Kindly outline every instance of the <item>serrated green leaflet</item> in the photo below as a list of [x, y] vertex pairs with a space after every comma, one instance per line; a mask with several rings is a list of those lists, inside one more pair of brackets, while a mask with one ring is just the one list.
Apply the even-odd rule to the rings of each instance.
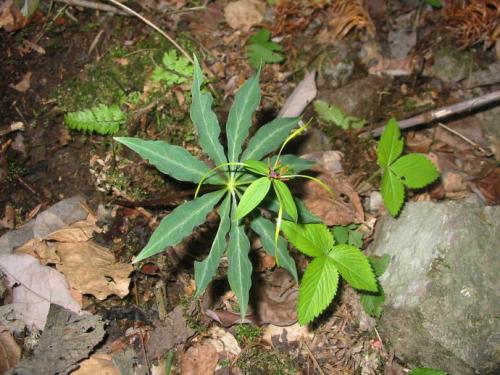
[[383, 133], [380, 139], [377, 149], [377, 157], [378, 163], [381, 168], [386, 168], [396, 160], [401, 154], [403, 150], [404, 142], [401, 137], [401, 133], [397, 121], [393, 118], [391, 118], [386, 125]]
[[383, 309], [383, 305], [385, 301], [385, 295], [381, 287], [378, 293], [371, 293], [363, 292], [360, 296], [360, 301], [365, 312], [369, 315], [378, 318], [381, 316]]
[[307, 255], [314, 257], [318, 257], [328, 252], [328, 250], [332, 248], [333, 244], [333, 238], [331, 233], [324, 224], [298, 224], [285, 220], [283, 220], [281, 228], [290, 243], [300, 251]]
[[259, 71], [257, 74], [245, 82], [236, 95], [234, 102], [230, 110], [226, 126], [226, 130], [228, 145], [228, 161], [233, 162], [238, 161], [238, 158], [241, 152], [243, 142], [247, 136], [250, 127], [252, 123], [253, 114], [260, 102]]
[[256, 70], [260, 66], [265, 63], [275, 63], [280, 62], [284, 60], [283, 52], [283, 48], [278, 44], [270, 41], [270, 31], [266, 29], [261, 29], [259, 32], [253, 35], [249, 39], [250, 44], [248, 47], [248, 54], [250, 63]]
[[249, 296], [249, 292], [251, 285], [251, 281], [252, 265], [248, 257], [250, 247], [250, 243], [248, 238], [244, 231], [244, 227], [233, 220], [230, 232], [227, 254], [228, 258], [228, 280], [231, 288], [237, 297], [240, 307], [240, 312], [242, 319], [245, 317], [248, 306]]
[[[314, 162], [292, 155], [287, 154], [285, 155], [281, 155], [279, 159], [280, 166], [287, 166], [287, 174], [291, 173], [296, 174], [309, 169], [314, 165]], [[277, 156], [272, 156], [270, 165], [274, 165]]]
[[264, 199], [268, 192], [270, 188], [271, 184], [271, 180], [267, 177], [261, 177], [250, 184], [242, 196], [239, 202], [236, 212], [236, 219], [240, 219], [244, 217], [254, 209]]
[[376, 279], [367, 257], [358, 249], [351, 245], [344, 244], [334, 246], [327, 256], [334, 262], [340, 274], [353, 288], [376, 292], [378, 291]]
[[213, 98], [209, 92], [202, 94], [200, 89], [203, 79], [202, 73], [198, 61], [195, 56], [194, 77], [192, 91], [192, 103], [190, 109], [190, 116], [197, 130], [199, 138], [199, 142], [206, 154], [218, 165], [227, 162], [222, 146], [219, 141], [220, 131], [219, 123], [216, 115], [212, 109]]
[[299, 290], [298, 305], [297, 310], [299, 324], [304, 325], [310, 322], [320, 314], [332, 301], [337, 291], [339, 275], [334, 263], [327, 256], [322, 256], [313, 260], [308, 266], [303, 276]]
[[[183, 148], [178, 146], [172, 145], [162, 141], [145, 140], [137, 138], [121, 137], [115, 137], [114, 139], [130, 148], [152, 164], [160, 171], [180, 181], [198, 182], [209, 170], [208, 166], [196, 158]], [[206, 183], [219, 184], [225, 183], [220, 177], [215, 175], [206, 179]]]
[[405, 193], [403, 184], [397, 176], [391, 171], [387, 170], [384, 174], [382, 178], [381, 187], [381, 194], [383, 198], [385, 207], [387, 208], [389, 212], [392, 216], [396, 216], [399, 212], [403, 204], [404, 200]]
[[376, 276], [379, 277], [384, 273], [388, 266], [390, 262], [390, 256], [387, 254], [383, 255], [385, 256], [380, 257], [376, 257], [372, 256], [368, 257], [368, 259]]
[[425, 155], [417, 153], [413, 153], [401, 157], [394, 162], [389, 168], [393, 172], [400, 178], [403, 184], [411, 188], [418, 189], [423, 187], [433, 182], [439, 177], [439, 173], [434, 165]]
[[215, 275], [222, 255], [226, 247], [226, 237], [230, 228], [230, 224], [231, 196], [228, 194], [219, 208], [220, 223], [215, 237], [213, 241], [209, 255], [201, 262], [194, 262], [194, 269], [196, 288], [195, 297], [198, 297], [204, 291]]
[[297, 222], [298, 216], [297, 209], [292, 195], [289, 189], [285, 183], [280, 180], [274, 179], [273, 178], [272, 182], [275, 192], [281, 205], [286, 213], [291, 217], [294, 222]]
[[417, 368], [410, 371], [411, 372], [407, 375], [447, 375], [447, 373], [443, 371], [435, 369], [429, 368]]
[[264, 250], [271, 255], [279, 259], [281, 267], [285, 268], [294, 278], [298, 283], [298, 279], [296, 267], [294, 259], [291, 257], [287, 249], [287, 243], [281, 236], [278, 238], [277, 249], [277, 255], [275, 252], [275, 245], [274, 241], [275, 227], [271, 221], [259, 216], [252, 219], [251, 224], [252, 230], [259, 235]]
[[226, 192], [224, 191], [215, 191], [217, 192], [208, 193], [199, 198], [193, 200], [183, 204], [175, 209], [162, 220], [159, 226], [151, 236], [146, 246], [134, 260], [133, 263], [136, 263], [144, 259], [154, 255], [164, 250], [168, 247], [176, 245], [183, 239], [192, 232], [194, 228], [204, 222], [206, 217]]
[[241, 159], [243, 161], [250, 159], [260, 159], [271, 152], [277, 149], [290, 133], [291, 129], [298, 124], [299, 118], [277, 118], [269, 123], [261, 127], [250, 140], [245, 151], [243, 153]]

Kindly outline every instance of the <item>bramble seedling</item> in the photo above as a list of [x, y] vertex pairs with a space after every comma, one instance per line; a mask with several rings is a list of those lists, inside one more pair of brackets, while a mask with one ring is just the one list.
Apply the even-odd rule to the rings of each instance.
[[336, 125], [344, 130], [357, 129], [362, 128], [366, 124], [366, 120], [358, 118], [352, 116], [348, 116], [339, 108], [333, 105], [330, 105], [324, 101], [320, 100], [315, 100], [313, 104], [315, 110], [323, 121], [330, 123], [332, 123]]
[[[227, 250], [228, 266], [228, 281], [239, 301], [241, 317], [246, 315], [251, 284], [252, 265], [248, 257], [250, 243], [242, 219], [248, 216], [251, 229], [260, 236], [264, 250], [276, 257], [282, 266], [297, 280], [297, 273], [294, 261], [287, 250], [287, 243], [279, 234], [280, 225], [283, 217], [304, 223], [318, 220], [293, 196], [284, 181], [299, 176], [320, 181], [308, 176], [297, 174], [313, 164], [292, 155], [280, 155], [286, 143], [302, 132], [303, 127], [291, 132], [298, 124], [299, 118], [278, 118], [263, 126], [249, 140], [245, 151], [242, 146], [249, 133], [253, 115], [260, 102], [259, 72], [244, 83], [236, 95], [228, 116], [226, 127], [227, 153], [219, 140], [221, 131], [218, 120], [211, 107], [213, 99], [210, 93], [201, 91], [203, 76], [196, 58], [192, 90], [191, 118], [197, 130], [200, 145], [208, 157], [215, 163], [216, 167], [211, 169], [203, 162], [196, 158], [183, 148], [160, 141], [145, 140], [137, 138], [120, 137], [114, 138], [146, 159], [160, 171], [178, 180], [197, 183], [198, 187], [194, 199], [177, 207], [163, 219], [145, 247], [135, 259], [134, 263], [157, 254], [178, 243], [204, 222], [207, 215], [218, 205], [220, 223], [208, 255], [204, 261], [195, 263], [196, 297], [201, 294], [215, 275], [222, 255]], [[275, 222], [254, 213], [258, 205], [266, 210], [277, 213]], [[220, 189], [197, 197], [202, 184], [218, 185]], [[267, 163], [261, 160], [281, 146], [280, 152]], [[268, 194], [272, 185], [275, 195]]]
[[284, 60], [283, 47], [276, 43], [270, 41], [270, 31], [266, 29], [261, 29], [261, 30], [249, 38], [249, 44], [247, 48], [250, 63], [256, 70], [263, 64], [268, 63], [279, 63]]
[[359, 224], [352, 224], [345, 226], [332, 226], [332, 232], [334, 239], [337, 244], [349, 244], [354, 246], [358, 248], [361, 248], [363, 244], [363, 234], [357, 231]]
[[162, 60], [162, 65], [155, 68], [152, 75], [152, 80], [158, 82], [163, 82], [167, 88], [174, 85], [178, 85], [189, 81], [193, 75], [194, 69], [192, 65], [187, 58], [181, 56], [177, 56], [177, 51], [173, 49], [164, 53]]
[[[362, 305], [365, 312], [369, 315], [380, 319], [382, 312], [382, 307], [385, 301], [385, 295], [382, 286], [377, 282], [378, 288], [378, 292], [370, 292], [360, 291], [360, 301]], [[368, 259], [377, 279], [384, 273], [389, 264], [390, 260], [390, 256], [386, 254], [382, 257], [378, 258], [369, 256]]]
[[299, 323], [303, 325], [310, 322], [326, 309], [336, 295], [339, 281], [339, 273], [353, 288], [374, 292], [378, 291], [377, 282], [373, 271], [367, 258], [360, 249], [348, 244], [335, 245], [333, 235], [324, 224], [299, 224], [285, 220], [282, 224], [282, 230], [291, 244], [304, 254], [314, 258], [306, 269], [300, 284], [297, 312]]
[[439, 177], [439, 173], [433, 163], [424, 154], [414, 153], [401, 156], [403, 150], [404, 144], [397, 121], [393, 118], [388, 121], [380, 140], [377, 149], [377, 161], [382, 171], [381, 193], [383, 198], [384, 204], [392, 216], [397, 216], [403, 205], [405, 194], [405, 187], [415, 189], [420, 189], [433, 182]]

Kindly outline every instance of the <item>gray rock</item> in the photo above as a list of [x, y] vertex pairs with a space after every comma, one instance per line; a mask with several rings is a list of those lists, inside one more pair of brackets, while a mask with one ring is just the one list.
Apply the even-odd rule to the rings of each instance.
[[473, 63], [472, 54], [468, 52], [461, 52], [451, 48], [445, 47], [439, 47], [434, 50], [434, 64], [424, 70], [424, 74], [430, 76], [438, 78], [446, 83], [451, 84], [459, 82], [468, 76], [473, 69]]
[[387, 216], [380, 221], [375, 240], [369, 251], [376, 255], [390, 254], [391, 263], [380, 281], [386, 293], [386, 304], [380, 323], [380, 330], [390, 341], [399, 357], [411, 364], [443, 369], [451, 375], [488, 374], [498, 374], [500, 370], [500, 326], [498, 319], [500, 312], [500, 291], [498, 283], [498, 272], [500, 268], [500, 206], [483, 206], [478, 203], [454, 202], [439, 203], [421, 202], [408, 204], [397, 220]]
[[368, 119], [377, 111], [380, 101], [380, 94], [385, 91], [390, 87], [392, 80], [388, 77], [380, 77], [371, 75], [353, 82], [336, 90], [320, 93], [320, 98], [326, 101], [330, 104], [338, 107], [346, 114], [360, 118]]

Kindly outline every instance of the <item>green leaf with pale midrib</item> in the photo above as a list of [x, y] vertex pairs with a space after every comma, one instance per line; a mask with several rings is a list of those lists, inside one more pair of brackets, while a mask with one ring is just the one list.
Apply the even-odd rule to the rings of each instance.
[[251, 281], [252, 265], [248, 257], [250, 247], [250, 243], [242, 225], [238, 225], [236, 220], [233, 219], [230, 233], [227, 253], [228, 259], [228, 279], [231, 289], [235, 294], [237, 296], [240, 307], [240, 312], [242, 320], [245, 316], [247, 311], [249, 298], [249, 292], [251, 285]]
[[412, 153], [399, 158], [388, 168], [400, 178], [403, 184], [411, 188], [418, 189], [423, 187], [433, 182], [439, 177], [439, 173], [434, 165], [425, 155], [417, 153]]
[[337, 291], [339, 275], [335, 265], [329, 257], [321, 256], [313, 260], [308, 266], [305, 272], [300, 285], [297, 310], [299, 323], [303, 325], [310, 322], [326, 309], [333, 299]]
[[277, 250], [277, 254], [275, 254], [275, 245], [274, 241], [275, 227], [271, 221], [259, 216], [252, 219], [251, 223], [251, 227], [254, 232], [258, 234], [262, 245], [265, 251], [271, 255], [279, 259], [280, 266], [286, 269], [294, 278], [298, 283], [298, 279], [296, 267], [294, 259], [291, 257], [287, 249], [287, 243], [280, 235], [278, 239]]
[[[303, 224], [310, 223], [322, 223], [321, 219], [309, 211], [301, 200], [295, 197], [294, 196], [294, 201], [297, 208], [298, 216], [298, 221]], [[261, 206], [264, 208], [274, 212], [278, 212], [279, 207], [279, 203], [277, 197], [273, 196], [274, 197], [268, 196], [263, 201]], [[285, 213], [283, 216], [284, 219], [292, 221], [293, 219]]]
[[226, 247], [226, 237], [230, 228], [230, 220], [231, 196], [228, 194], [219, 208], [219, 212], [220, 222], [218, 230], [214, 239], [213, 240], [209, 255], [201, 262], [195, 262], [194, 267], [196, 290], [195, 297], [198, 297], [203, 292], [215, 275], [220, 261], [220, 259], [223, 254]]
[[[183, 148], [178, 146], [172, 145], [162, 141], [145, 140], [137, 138], [121, 137], [115, 137], [114, 139], [128, 147], [155, 166], [158, 170], [178, 180], [198, 183], [209, 170], [208, 166], [196, 158]], [[225, 182], [218, 176], [211, 176], [206, 181], [207, 183], [218, 184], [222, 184]]]
[[396, 216], [399, 212], [403, 204], [405, 194], [404, 187], [402, 183], [398, 177], [389, 169], [385, 171], [382, 177], [381, 190], [381, 194], [383, 198], [385, 207], [387, 208], [389, 212], [392, 216]]
[[261, 177], [250, 184], [245, 191], [240, 200], [236, 212], [236, 219], [241, 219], [253, 210], [265, 197], [270, 189], [271, 183], [270, 179], [267, 177]]
[[326, 253], [333, 245], [333, 237], [324, 224], [298, 224], [285, 220], [283, 220], [281, 228], [290, 243], [300, 251], [307, 255], [314, 257], [319, 257]]
[[277, 149], [288, 136], [293, 128], [298, 124], [299, 118], [277, 118], [261, 127], [249, 141], [247, 147], [243, 153], [241, 159], [243, 161], [251, 159], [261, 159], [266, 155]]
[[193, 100], [190, 109], [191, 118], [197, 130], [199, 138], [199, 142], [206, 154], [218, 165], [227, 162], [223, 148], [219, 141], [220, 131], [219, 123], [216, 115], [212, 109], [213, 98], [209, 92], [202, 94], [200, 88], [203, 80], [203, 76], [198, 61], [195, 56], [195, 64], [194, 77], [192, 91]]
[[230, 162], [234, 162], [238, 161], [244, 139], [247, 137], [249, 129], [252, 123], [252, 117], [260, 102], [259, 71], [257, 74], [245, 82], [236, 95], [234, 102], [230, 110], [226, 126], [226, 130], [228, 145], [228, 158]]
[[226, 192], [222, 190], [203, 195], [203, 196], [183, 204], [175, 209], [162, 220], [159, 226], [154, 232], [150, 238], [147, 245], [133, 261], [135, 263], [154, 255], [164, 250], [168, 247], [176, 245], [193, 231], [193, 229], [204, 222], [208, 214]]
[[334, 263], [339, 273], [352, 287], [373, 292], [377, 292], [378, 290], [376, 279], [367, 257], [358, 249], [351, 245], [345, 244], [334, 246], [327, 256], [334, 262]]
[[289, 189], [285, 183], [280, 180], [275, 179], [272, 181], [274, 189], [279, 201], [283, 208], [286, 213], [291, 217], [294, 222], [297, 222], [298, 216], [297, 209], [294, 202], [293, 197]]
[[383, 133], [380, 139], [377, 149], [377, 159], [378, 163], [381, 168], [385, 168], [392, 164], [401, 154], [403, 150], [404, 142], [401, 136], [400, 130], [397, 121], [393, 118], [391, 118], [386, 125]]

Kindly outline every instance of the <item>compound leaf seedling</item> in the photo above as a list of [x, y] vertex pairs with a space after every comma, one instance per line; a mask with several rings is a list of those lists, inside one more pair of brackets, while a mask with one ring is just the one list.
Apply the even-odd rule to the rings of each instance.
[[[380, 318], [382, 311], [382, 307], [385, 301], [385, 295], [382, 287], [378, 284], [378, 292], [370, 292], [360, 291], [360, 301], [363, 307], [364, 311], [368, 314], [377, 318]], [[382, 257], [374, 257], [370, 256], [368, 259], [377, 279], [384, 273], [389, 264], [390, 260], [390, 256], [386, 254]]]
[[263, 63], [278, 63], [284, 61], [283, 47], [276, 43], [270, 41], [270, 31], [266, 29], [261, 29], [261, 30], [249, 38], [248, 53], [250, 64], [257, 70]]
[[326, 309], [336, 295], [340, 275], [354, 288], [377, 293], [378, 289], [376, 278], [367, 257], [357, 248], [348, 244], [335, 245], [334, 239], [330, 230], [323, 224], [299, 224], [285, 220], [282, 224], [282, 229], [285, 235], [292, 245], [305, 254], [314, 258], [306, 269], [300, 284], [297, 312], [299, 323], [303, 325], [310, 322]]
[[348, 116], [339, 108], [333, 105], [329, 105], [327, 102], [320, 100], [316, 100], [313, 104], [315, 110], [318, 114], [322, 120], [328, 123], [332, 123], [345, 130], [362, 128], [366, 124], [366, 120], [357, 118], [352, 116]]
[[421, 188], [433, 182], [439, 177], [439, 173], [434, 165], [425, 155], [416, 153], [401, 156], [403, 150], [404, 144], [397, 121], [393, 118], [388, 121], [385, 127], [377, 148], [377, 160], [382, 172], [381, 193], [386, 207], [392, 216], [397, 216], [400, 211], [404, 201], [405, 191], [405, 187], [415, 189]]
[[101, 104], [95, 107], [81, 111], [67, 113], [64, 117], [64, 123], [71, 129], [90, 133], [94, 132], [101, 135], [107, 135], [114, 134], [119, 131], [120, 127], [126, 122], [127, 117], [117, 104], [110, 106]]

